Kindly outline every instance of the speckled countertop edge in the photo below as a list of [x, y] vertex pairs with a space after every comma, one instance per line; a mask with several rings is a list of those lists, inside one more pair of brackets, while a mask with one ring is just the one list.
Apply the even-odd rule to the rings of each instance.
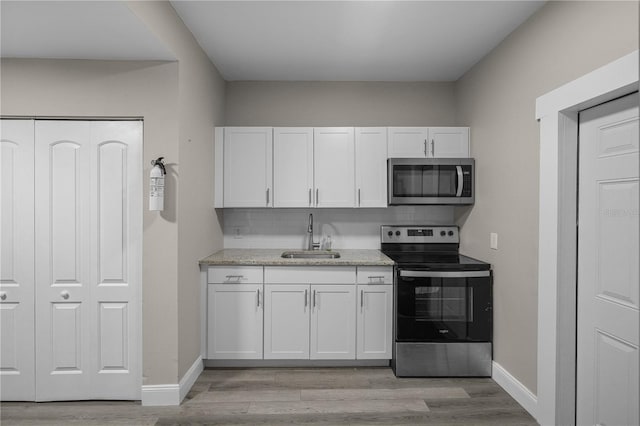
[[223, 249], [199, 261], [200, 266], [221, 265], [252, 265], [275, 266], [293, 266], [297, 265], [324, 266], [394, 266], [394, 261], [378, 250], [374, 249], [335, 249], [336, 252], [340, 253], [341, 257], [336, 259], [286, 259], [281, 257], [282, 252], [293, 250], [291, 249]]

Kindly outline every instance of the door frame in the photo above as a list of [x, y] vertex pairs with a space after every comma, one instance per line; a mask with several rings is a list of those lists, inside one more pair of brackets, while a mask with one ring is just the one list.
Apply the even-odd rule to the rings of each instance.
[[540, 424], [575, 424], [576, 332], [577, 302], [576, 298], [577, 236], [577, 223], [578, 113], [582, 110], [638, 90], [639, 76], [639, 51], [637, 50], [543, 95], [536, 100], [536, 118], [539, 122], [540, 131], [539, 222], [538, 258], [538, 328], [537, 351], [537, 406], [533, 415]]

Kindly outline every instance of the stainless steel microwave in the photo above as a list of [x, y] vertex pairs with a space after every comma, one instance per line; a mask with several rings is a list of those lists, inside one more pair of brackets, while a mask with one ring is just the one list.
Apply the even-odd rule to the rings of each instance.
[[388, 163], [388, 205], [425, 205], [432, 204], [443, 205], [452, 204], [456, 205], [473, 204], [475, 188], [474, 177], [475, 159], [467, 158], [389, 158]]

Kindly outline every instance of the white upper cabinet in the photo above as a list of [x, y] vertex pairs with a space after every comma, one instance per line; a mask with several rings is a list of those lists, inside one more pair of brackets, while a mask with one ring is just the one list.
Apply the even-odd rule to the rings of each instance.
[[272, 140], [272, 127], [225, 127], [224, 132], [224, 145], [223, 149], [224, 163], [224, 207], [273, 207], [272, 180], [273, 151]]
[[288, 128], [274, 128], [273, 175], [273, 207], [313, 207], [313, 129], [302, 127], [290, 127]]
[[388, 127], [388, 154], [389, 158], [408, 158], [421, 157], [423, 158], [427, 156], [427, 151], [428, 127]]
[[462, 158], [469, 157], [469, 127], [430, 127], [428, 134], [430, 146], [430, 151], [428, 156], [436, 158]]
[[469, 157], [469, 127], [388, 127], [388, 156], [391, 158], [460, 158]]
[[387, 207], [387, 128], [382, 127], [355, 128], [356, 184], [356, 207]]
[[349, 127], [314, 128], [314, 206], [319, 207], [355, 207], [355, 155], [354, 128]]

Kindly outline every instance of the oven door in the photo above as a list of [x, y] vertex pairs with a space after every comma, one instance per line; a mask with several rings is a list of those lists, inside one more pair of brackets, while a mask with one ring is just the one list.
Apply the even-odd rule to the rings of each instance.
[[468, 341], [492, 341], [492, 280], [491, 271], [431, 271], [398, 269], [396, 292], [396, 340], [400, 342]]

